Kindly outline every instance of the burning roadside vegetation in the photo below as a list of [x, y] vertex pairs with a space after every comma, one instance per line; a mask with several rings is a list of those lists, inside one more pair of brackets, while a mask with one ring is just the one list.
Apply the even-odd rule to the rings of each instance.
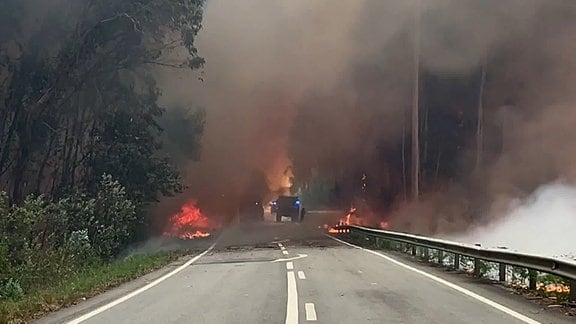
[[202, 213], [195, 200], [190, 201], [185, 203], [177, 213], [170, 217], [167, 230], [163, 234], [163, 236], [168, 237], [177, 238], [183, 240], [189, 240], [210, 237], [216, 228], [215, 223]]
[[389, 224], [387, 220], [382, 220], [373, 212], [366, 211], [362, 213], [358, 213], [358, 208], [354, 206], [351, 206], [346, 215], [338, 220], [338, 222], [334, 225], [325, 224], [320, 227], [326, 229], [328, 233], [335, 234], [340, 233], [344, 230], [340, 227], [352, 225], [365, 226], [374, 228], [387, 229], [389, 228]]

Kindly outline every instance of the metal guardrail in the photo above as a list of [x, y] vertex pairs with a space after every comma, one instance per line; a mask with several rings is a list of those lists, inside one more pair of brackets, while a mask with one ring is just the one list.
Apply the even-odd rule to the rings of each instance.
[[478, 261], [482, 260], [499, 264], [499, 277], [500, 281], [505, 281], [506, 267], [511, 266], [525, 268], [531, 270], [529, 281], [530, 288], [535, 289], [536, 285], [536, 271], [552, 274], [569, 279], [570, 281], [570, 300], [576, 301], [576, 263], [549, 257], [519, 253], [498, 248], [484, 248], [478, 245], [471, 245], [415, 235], [370, 228], [359, 226], [349, 225], [336, 227], [335, 229], [342, 233], [358, 234], [369, 237], [404, 243], [411, 247], [411, 253], [416, 256], [416, 247], [422, 247], [455, 254], [453, 267], [457, 270], [460, 266], [460, 256], [472, 257], [475, 261], [474, 273], [478, 273]]

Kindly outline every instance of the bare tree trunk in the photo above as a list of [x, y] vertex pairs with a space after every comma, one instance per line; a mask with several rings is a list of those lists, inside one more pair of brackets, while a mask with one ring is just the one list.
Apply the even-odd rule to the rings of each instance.
[[438, 153], [436, 162], [435, 173], [435, 182], [437, 182], [438, 181], [440, 165], [441, 156], [442, 152], [440, 147], [439, 146]]
[[483, 61], [481, 75], [481, 79], [478, 99], [477, 118], [477, 122], [476, 141], [477, 139], [476, 148], [476, 158], [475, 169], [477, 172], [480, 170], [482, 162], [483, 146], [483, 100], [485, 88], [486, 79], [487, 59], [487, 55], [485, 55]]
[[416, 0], [415, 22], [414, 27], [415, 28], [414, 35], [414, 83], [413, 90], [412, 113], [412, 182], [412, 200], [418, 200], [419, 196], [419, 173], [420, 169], [419, 146], [419, 97], [420, 75], [420, 26], [421, 4], [420, 0]]
[[402, 190], [404, 202], [408, 200], [407, 195], [407, 184], [406, 169], [405, 142], [406, 134], [405, 136], [406, 131], [406, 127], [405, 118], [403, 118], [402, 123], [402, 143], [401, 147], [402, 163]]
[[14, 113], [8, 132], [7, 136], [5, 141], [0, 149], [1, 154], [0, 155], [0, 175], [4, 174], [9, 169], [7, 165], [9, 159], [13, 144], [14, 138], [20, 117], [21, 111], [19, 107]]
[[56, 142], [57, 134], [53, 133], [50, 136], [50, 141], [49, 139], [48, 147], [40, 165], [37, 175], [36, 180], [35, 191], [37, 194], [41, 193], [41, 189], [42, 181], [44, 177], [44, 172], [48, 163], [51, 154], [53, 150], [54, 144]]

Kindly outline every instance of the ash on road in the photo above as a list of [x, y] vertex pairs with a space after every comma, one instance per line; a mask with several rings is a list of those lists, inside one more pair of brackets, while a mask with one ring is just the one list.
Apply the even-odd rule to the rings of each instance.
[[[261, 223], [248, 226], [237, 226], [224, 230], [215, 241], [213, 248], [189, 265], [182, 261], [75, 306], [59, 311], [39, 320], [38, 323], [282, 323], [288, 324], [314, 322], [325, 323], [574, 323], [570, 319], [531, 303], [517, 296], [511, 296], [498, 286], [482, 285], [461, 274], [450, 273], [394, 257], [409, 267], [403, 267], [383, 257], [349, 246], [325, 236], [325, 230], [318, 227], [329, 219], [337, 219], [340, 215], [310, 214], [304, 224]], [[423, 271], [482, 297], [474, 298], [417, 272]], [[208, 239], [190, 243], [205, 248], [212, 244]]]

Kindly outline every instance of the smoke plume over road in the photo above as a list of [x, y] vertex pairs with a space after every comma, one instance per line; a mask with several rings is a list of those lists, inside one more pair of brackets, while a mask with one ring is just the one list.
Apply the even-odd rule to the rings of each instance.
[[[517, 0], [497, 1], [421, 0], [421, 106], [422, 200], [417, 203], [403, 203], [402, 198], [410, 163], [402, 163], [401, 146], [403, 135], [406, 142], [404, 160], [409, 161], [409, 114], [411, 100], [416, 1], [291, 1], [279, 2], [262, 0], [236, 1], [213, 0], [207, 2], [203, 28], [197, 40], [199, 51], [207, 62], [202, 74], [168, 71], [163, 76], [164, 100], [167, 105], [202, 106], [208, 111], [201, 161], [187, 167], [188, 194], [196, 197], [234, 194], [245, 190], [254, 174], [263, 174], [267, 183], [259, 188], [263, 196], [287, 186], [293, 169], [296, 184], [303, 187], [316, 177], [343, 186], [357, 174], [368, 174], [374, 201], [388, 200], [381, 212], [396, 229], [428, 234], [456, 232], [506, 216], [511, 200], [525, 197], [542, 185], [563, 178], [575, 180], [576, 151], [572, 149], [575, 115], [574, 94], [576, 55], [576, 8], [567, 1]], [[487, 74], [483, 94], [483, 154], [480, 169], [473, 167], [481, 66]]]

